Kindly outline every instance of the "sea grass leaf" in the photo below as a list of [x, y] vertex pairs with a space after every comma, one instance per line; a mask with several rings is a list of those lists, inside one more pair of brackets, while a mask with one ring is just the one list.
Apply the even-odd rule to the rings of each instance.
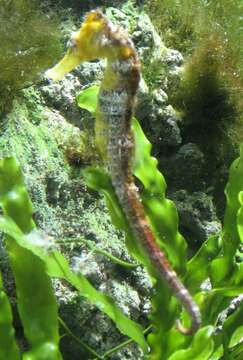
[[0, 360], [7, 360], [5, 359], [14, 360], [20, 360], [20, 352], [17, 345], [15, 338], [15, 333], [13, 325], [13, 319], [11, 307], [10, 303], [6, 294], [3, 287], [2, 276], [0, 272]]
[[236, 252], [242, 240], [242, 202], [243, 180], [243, 143], [240, 147], [240, 155], [231, 165], [229, 173], [229, 179], [225, 189], [226, 201], [226, 208], [225, 212], [222, 236], [222, 251], [219, 257], [212, 261], [210, 269], [210, 276], [212, 283], [216, 285], [226, 283], [228, 285], [232, 285], [235, 279], [235, 272], [237, 271], [237, 267], [235, 257]]
[[78, 106], [88, 111], [93, 114], [95, 113], [97, 105], [97, 101], [99, 89], [99, 86], [95, 85], [94, 85], [84, 90], [86, 91], [82, 91], [77, 95], [76, 99]]
[[86, 298], [93, 304], [110, 317], [114, 321], [121, 332], [130, 337], [139, 344], [144, 351], [147, 352], [147, 346], [143, 336], [141, 327], [135, 322], [127, 318], [115, 304], [113, 300], [108, 296], [96, 290], [82, 274], [77, 274], [71, 270], [67, 261], [63, 255], [56, 250], [47, 250], [39, 246], [35, 245], [33, 241], [30, 241], [32, 236], [35, 237], [36, 235], [34, 232], [26, 237], [16, 225], [11, 218], [4, 216], [0, 216], [0, 230], [15, 239], [16, 242], [22, 247], [30, 251], [45, 264], [45, 270], [50, 277], [61, 278], [66, 280], [78, 290], [81, 296]]
[[[151, 156], [151, 145], [145, 136], [137, 120], [133, 117], [132, 128], [135, 140], [135, 153], [133, 161], [133, 172], [136, 177], [143, 186], [143, 190], [141, 197], [145, 210], [147, 216], [152, 228], [157, 242], [161, 249], [165, 251], [170, 261], [179, 274], [185, 274], [186, 268], [186, 253], [187, 245], [184, 239], [178, 231], [178, 216], [175, 205], [165, 196], [166, 188], [166, 184], [163, 176], [157, 168], [157, 160]], [[171, 291], [166, 283], [157, 273], [148, 259], [148, 257], [131, 231], [126, 216], [120, 206], [109, 176], [104, 169], [87, 168], [83, 172], [84, 177], [88, 186], [104, 194], [114, 225], [125, 232], [126, 236], [126, 243], [129, 250], [134, 257], [146, 267], [154, 284], [154, 292], [151, 300], [153, 309], [151, 317], [152, 322], [155, 329], [148, 337], [150, 345], [152, 349], [151, 359], [166, 359], [167, 354], [166, 350], [167, 333], [174, 324], [177, 314], [177, 301], [171, 297]], [[93, 108], [92, 112], [94, 113], [97, 102], [97, 91], [89, 91], [88, 96], [84, 96], [87, 90], [83, 90], [79, 96], [79, 106], [85, 108]]]
[[212, 340], [213, 328], [212, 326], [208, 326], [201, 329], [197, 332], [192, 342], [190, 347], [187, 349], [179, 350], [167, 359], [169, 360], [209, 360], [211, 355], [213, 352], [214, 345]]
[[[22, 356], [24, 360], [61, 360], [62, 357], [60, 353], [58, 344], [59, 340], [58, 328], [57, 305], [52, 286], [50, 277], [47, 275], [43, 261], [30, 251], [16, 241], [16, 237], [4, 230], [3, 226], [0, 226], [0, 230], [7, 234], [5, 238], [5, 245], [9, 255], [11, 267], [14, 275], [17, 295], [17, 304], [20, 317], [24, 329], [24, 333], [30, 345], [30, 350]], [[32, 218], [32, 204], [25, 188], [23, 177], [19, 166], [14, 158], [8, 158], [0, 160], [0, 205], [5, 216], [11, 219], [12, 224], [18, 224], [18, 234], [27, 233], [34, 229], [35, 225]], [[3, 215], [1, 218], [6, 219]]]
[[[167, 255], [179, 275], [184, 277], [185, 284], [200, 306], [202, 314], [202, 327], [194, 337], [185, 337], [172, 328], [178, 311], [177, 304], [165, 282], [157, 276], [143, 251], [131, 232], [126, 216], [120, 206], [109, 176], [104, 169], [87, 168], [83, 172], [87, 185], [104, 194], [114, 225], [125, 231], [127, 246], [132, 255], [146, 267], [152, 278], [154, 290], [151, 300], [153, 311], [150, 317], [155, 330], [147, 336], [152, 351], [149, 356], [149, 360], [178, 359], [218, 359], [217, 354], [223, 354], [222, 340], [218, 335], [213, 333], [219, 314], [228, 307], [232, 299], [243, 292], [243, 265], [235, 263], [235, 253], [243, 237], [243, 150], [241, 146], [241, 156], [231, 165], [229, 180], [225, 191], [227, 202], [223, 232], [208, 239], [189, 262], [186, 257], [186, 242], [178, 231], [178, 217], [176, 209], [173, 203], [165, 197], [166, 184], [162, 174], [157, 170], [157, 161], [150, 155], [151, 145], [145, 136], [137, 120], [133, 118], [132, 127], [135, 140], [135, 153], [133, 163], [133, 172], [138, 181], [144, 186], [141, 196], [144, 207], [159, 246]], [[97, 104], [97, 88], [94, 92], [91, 88], [87, 97], [84, 89], [79, 96], [79, 106], [91, 110], [94, 115]], [[188, 316], [184, 310], [180, 315], [188, 326]], [[236, 330], [240, 329], [239, 324], [235, 321]], [[225, 351], [230, 342], [231, 333]]]
[[[82, 274], [77, 274], [70, 269], [67, 261], [62, 254], [55, 250], [50, 248], [48, 244], [43, 248], [35, 244], [36, 236], [41, 237], [41, 233], [37, 233], [32, 222], [27, 235], [17, 224], [18, 220], [27, 216], [32, 220], [32, 206], [24, 185], [23, 178], [19, 167], [14, 158], [3, 159], [0, 168], [0, 193], [2, 197], [2, 205], [5, 210], [6, 206], [8, 210], [4, 216], [0, 216], [0, 229], [6, 236], [9, 243], [11, 238], [11, 245], [9, 249], [10, 254], [14, 259], [14, 274], [18, 277], [20, 295], [26, 294], [26, 300], [22, 306], [22, 298], [20, 298], [21, 312], [22, 316], [21, 319], [25, 328], [26, 335], [33, 346], [33, 352], [39, 336], [43, 339], [47, 336], [51, 336], [56, 326], [57, 316], [55, 304], [54, 313], [50, 299], [49, 290], [43, 281], [39, 283], [39, 278], [43, 279], [50, 279], [50, 277], [56, 277], [65, 279], [79, 291], [80, 295], [86, 298], [109, 316], [115, 323], [121, 332], [128, 336], [138, 343], [146, 353], [148, 347], [144, 339], [142, 328], [135, 322], [126, 317], [110, 297], [96, 290]], [[28, 283], [26, 280], [25, 267], [22, 259], [26, 260], [28, 266], [31, 258], [32, 270], [28, 269]], [[35, 354], [37, 360], [39, 360], [38, 355], [40, 351], [48, 351], [42, 346], [38, 346]], [[45, 359], [60, 359], [49, 354]], [[17, 265], [15, 258], [17, 255], [15, 249], [20, 256]], [[30, 225], [23, 218], [20, 224]], [[30, 352], [28, 353], [29, 359], [26, 354], [26, 360], [32, 360]], [[41, 329], [36, 333], [33, 329], [34, 326]], [[6, 180], [10, 174], [12, 180], [8, 182]], [[35, 299], [31, 308], [30, 299]], [[16, 201], [9, 203], [9, 197]], [[4, 183], [6, 181], [6, 194]], [[47, 310], [45, 305], [50, 306]], [[31, 294], [27, 293], [31, 290]]]

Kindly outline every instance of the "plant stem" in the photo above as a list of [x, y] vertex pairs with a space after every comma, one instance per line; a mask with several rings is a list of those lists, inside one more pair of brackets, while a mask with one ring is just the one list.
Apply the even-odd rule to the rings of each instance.
[[55, 241], [59, 244], [68, 243], [82, 243], [86, 245], [92, 250], [95, 252], [100, 254], [108, 258], [113, 262], [120, 265], [121, 266], [129, 268], [136, 268], [140, 265], [138, 264], [133, 264], [122, 260], [113, 255], [106, 251], [97, 247], [98, 246], [93, 245], [91, 241], [81, 238], [72, 238], [68, 239], [69, 238], [57, 241]]
[[74, 334], [73, 333], [69, 327], [66, 324], [60, 316], [59, 315], [58, 319], [60, 323], [68, 335], [70, 336], [86, 350], [94, 356], [96, 360], [103, 360], [103, 356], [101, 356], [94, 350], [88, 345], [85, 343]]

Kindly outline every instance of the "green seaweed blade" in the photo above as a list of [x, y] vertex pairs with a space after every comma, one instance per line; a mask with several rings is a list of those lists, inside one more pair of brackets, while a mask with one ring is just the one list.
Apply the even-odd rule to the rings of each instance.
[[170, 356], [168, 360], [209, 360], [214, 348], [214, 343], [212, 337], [213, 332], [213, 328], [212, 326], [208, 326], [201, 329], [197, 332], [191, 344], [191, 346], [186, 349], [179, 350], [175, 352], [172, 356]]
[[[222, 334], [218, 335], [213, 332], [219, 313], [227, 307], [233, 297], [243, 293], [243, 265], [235, 263], [235, 254], [239, 245], [243, 240], [243, 144], [241, 148], [241, 156], [231, 165], [229, 180], [225, 191], [227, 199], [227, 207], [222, 235], [214, 235], [206, 241], [192, 259], [187, 262], [186, 255], [186, 243], [178, 231], [178, 216], [174, 204], [165, 197], [166, 185], [162, 174], [158, 172], [156, 160], [150, 156], [151, 146], [135, 118], [133, 120], [133, 130], [136, 144], [133, 168], [134, 174], [143, 185], [142, 201], [158, 244], [168, 257], [180, 276], [184, 277], [185, 283], [191, 293], [195, 295], [195, 299], [200, 306], [202, 314], [202, 327], [194, 337], [185, 337], [172, 328], [178, 311], [178, 307], [167, 286], [157, 275], [131, 232], [125, 215], [120, 207], [109, 176], [103, 169], [88, 168], [84, 172], [84, 176], [88, 185], [92, 188], [103, 193], [106, 199], [113, 223], [125, 232], [128, 249], [147, 269], [151, 276], [154, 286], [154, 292], [151, 300], [153, 309], [151, 320], [155, 330], [147, 336], [152, 352], [148, 355], [149, 360], [186, 359], [219, 359], [224, 352], [227, 356], [227, 347], [231, 344], [233, 336], [242, 329], [241, 322], [237, 317], [232, 315], [226, 323]], [[79, 98], [79, 106], [85, 108], [91, 107], [94, 114], [97, 103], [97, 93], [90, 91], [88, 99], [84, 89]], [[211, 288], [205, 290], [201, 287], [203, 282], [211, 280]], [[180, 316], [189, 325], [187, 314], [183, 311]]]
[[226, 199], [226, 208], [222, 236], [222, 251], [218, 257], [211, 263], [210, 277], [213, 284], [221, 286], [225, 284], [230, 285], [234, 285], [237, 274], [239, 271], [238, 267], [235, 261], [235, 254], [242, 240], [242, 202], [243, 180], [243, 143], [240, 148], [240, 157], [235, 160], [230, 167], [229, 178], [225, 191]]
[[[50, 277], [46, 274], [44, 263], [30, 251], [22, 246], [10, 235], [5, 238], [6, 248], [9, 254], [10, 262], [14, 275], [17, 294], [17, 304], [19, 313], [23, 326], [25, 335], [32, 349], [23, 355], [23, 359], [28, 360], [59, 360], [62, 358], [58, 348], [58, 343], [59, 339], [58, 330], [57, 304], [52, 287]], [[4, 215], [11, 217], [19, 225], [19, 232], [27, 233], [33, 229], [35, 225], [32, 219], [32, 205], [24, 185], [22, 174], [18, 165], [14, 158], [7, 158], [0, 161], [0, 204], [3, 210]], [[4, 230], [0, 225], [0, 230]]]
[[[184, 275], [186, 271], [186, 253], [187, 245], [184, 239], [178, 231], [178, 215], [174, 204], [165, 197], [166, 186], [164, 178], [157, 168], [157, 161], [150, 155], [151, 149], [151, 145], [145, 136], [137, 120], [133, 119], [133, 131], [135, 139], [135, 154], [133, 164], [133, 172], [137, 179], [143, 184], [144, 190], [141, 196], [144, 207], [159, 246], [167, 255], [173, 266], [180, 275]], [[171, 297], [171, 292], [164, 280], [160, 278], [156, 271], [151, 265], [144, 251], [140, 246], [138, 241], [134, 237], [130, 229], [125, 215], [120, 207], [119, 203], [111, 182], [109, 175], [102, 169], [89, 168], [83, 171], [84, 177], [88, 186], [104, 194], [114, 225], [125, 232], [127, 246], [132, 255], [146, 267], [151, 277], [154, 284], [154, 292], [151, 300], [153, 309], [151, 316], [151, 320], [155, 330], [147, 337], [152, 350], [149, 358], [161, 360], [167, 358], [167, 338], [169, 330], [173, 327], [177, 314], [178, 307], [175, 299]], [[93, 114], [97, 105], [97, 92], [89, 90], [88, 97], [84, 94], [87, 90], [82, 91], [78, 98], [79, 106], [86, 109], [89, 108]]]
[[2, 277], [0, 272], [0, 360], [7, 360], [5, 359], [14, 360], [20, 360], [20, 354], [15, 338], [14, 334], [15, 334], [14, 328], [12, 322], [13, 318], [12, 317], [11, 305], [10, 304], [7, 296], [4, 291]]
[[[96, 290], [82, 274], [73, 272], [70, 268], [67, 261], [61, 253], [55, 250], [50, 249], [47, 251], [41, 247], [35, 245], [33, 241], [30, 241], [32, 233], [28, 233], [28, 238], [24, 235], [12, 219], [6, 216], [0, 216], [0, 228], [4, 233], [13, 238], [22, 247], [31, 252], [45, 264], [45, 270], [50, 277], [61, 278], [67, 281], [76, 288], [81, 296], [86, 298], [93, 304], [110, 317], [115, 323], [121, 332], [130, 337], [140, 345], [144, 352], [147, 352], [148, 347], [145, 341], [141, 327], [135, 322], [127, 318], [115, 304], [113, 300], [108, 296]], [[36, 235], [33, 231], [33, 237]]]
[[[46, 249], [35, 245], [36, 231], [31, 217], [32, 213], [32, 205], [25, 188], [22, 175], [19, 167], [14, 158], [3, 159], [0, 165], [0, 190], [2, 206], [6, 215], [0, 217], [0, 230], [7, 235], [7, 247], [12, 260], [12, 265], [16, 279], [16, 284], [18, 293], [19, 309], [24, 327], [26, 336], [33, 348], [33, 350], [26, 355], [25, 360], [32, 360], [32, 354], [35, 360], [55, 360], [60, 358], [54, 356], [58, 339], [57, 309], [56, 302], [50, 282], [50, 277], [64, 278], [78, 290], [81, 296], [85, 297], [113, 320], [121, 332], [128, 336], [139, 344], [143, 351], [147, 352], [148, 347], [145, 341], [141, 326], [126, 317], [110, 297], [96, 290], [82, 274], [77, 274], [71, 270], [64, 256], [56, 250], [52, 250], [48, 248], [48, 243]], [[53, 355], [48, 352], [48, 348], [53, 351]], [[38, 233], [38, 237], [41, 238], [41, 233]], [[28, 237], [24, 236], [27, 231]], [[11, 180], [7, 181], [9, 175]], [[43, 344], [40, 346], [40, 339]], [[24, 217], [28, 217], [28, 222]], [[47, 356], [42, 355], [46, 352]], [[22, 259], [25, 259], [24, 265]], [[46, 347], [42, 345], [46, 343]]]

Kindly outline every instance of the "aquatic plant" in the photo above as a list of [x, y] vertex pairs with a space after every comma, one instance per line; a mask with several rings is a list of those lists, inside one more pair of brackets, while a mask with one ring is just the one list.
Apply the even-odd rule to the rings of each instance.
[[[121, 29], [117, 29], [97, 10], [87, 15], [83, 27], [73, 35], [67, 54], [53, 69], [48, 70], [47, 76], [57, 81], [81, 62], [101, 57], [108, 57], [108, 64], [97, 102], [93, 99], [97, 93], [96, 88], [85, 93], [79, 96], [79, 105], [90, 110], [95, 103], [92, 112], [96, 112], [96, 138], [97, 146], [108, 166], [109, 174], [99, 169], [91, 169], [84, 172], [86, 179], [91, 187], [104, 193], [114, 224], [126, 233], [128, 249], [147, 269], [154, 283], [154, 294], [152, 298], [153, 311], [151, 318], [153, 329], [148, 339], [151, 349], [150, 359], [156, 360], [195, 357], [206, 359], [218, 349], [213, 338], [216, 319], [221, 310], [229, 304], [229, 298], [239, 294], [242, 288], [233, 279], [230, 288], [225, 285], [224, 276], [230, 273], [236, 247], [231, 248], [231, 254], [223, 252], [227, 242], [223, 232], [222, 247], [218, 237], [209, 239], [210, 247], [213, 243], [213, 250], [210, 254], [213, 260], [211, 267], [207, 266], [208, 272], [199, 274], [198, 279], [190, 289], [203, 311], [203, 325], [194, 338], [185, 339], [182, 334], [193, 334], [199, 326], [199, 314], [198, 309], [185, 287], [181, 283], [164, 256], [165, 251], [179, 274], [188, 278], [190, 272], [186, 273], [186, 243], [178, 231], [178, 215], [172, 202], [165, 198], [165, 180], [156, 167], [156, 162], [150, 157], [150, 146], [137, 122], [132, 122], [136, 146], [133, 171], [131, 167], [131, 150], [133, 146], [133, 137], [130, 131], [130, 121], [133, 103], [139, 76], [138, 60], [132, 44]], [[170, 295], [175, 295], [192, 317], [192, 327], [188, 329], [179, 327], [181, 334], [177, 333], [173, 325], [178, 313], [187, 324], [188, 320], [185, 312], [179, 310], [178, 302]], [[132, 172], [141, 182], [145, 190], [142, 196], [143, 208], [139, 202], [136, 188], [132, 178]], [[201, 291], [200, 284], [209, 277], [213, 291]], [[222, 257], [225, 262], [222, 277], [218, 276], [218, 262], [222, 266]], [[192, 260], [193, 267], [197, 261], [202, 259], [198, 256]], [[204, 260], [205, 252], [202, 248], [202, 254]], [[216, 303], [210, 301], [216, 297]], [[91, 102], [86, 100], [91, 98]], [[225, 226], [227, 232], [227, 222]]]
[[[202, 316], [202, 327], [194, 337], [185, 338], [173, 328], [173, 323], [178, 313], [178, 305], [171, 296], [170, 290], [160, 279], [153, 277], [154, 287], [154, 292], [151, 299], [153, 311], [150, 317], [153, 331], [147, 336], [151, 349], [148, 359], [159, 360], [165, 359], [178, 360], [191, 358], [203, 360], [214, 359], [220, 359], [223, 354], [229, 354], [231, 348], [241, 341], [243, 328], [240, 319], [243, 309], [242, 303], [234, 314], [230, 315], [223, 325], [222, 330], [218, 331], [219, 314], [229, 305], [232, 298], [242, 293], [242, 264], [237, 263], [235, 256], [238, 248], [243, 240], [243, 203], [242, 199], [243, 189], [242, 177], [243, 173], [243, 145], [241, 145], [241, 156], [231, 164], [229, 180], [225, 191], [227, 203], [222, 233], [207, 240], [201, 247], [192, 259], [187, 260], [185, 241], [178, 232], [178, 218], [175, 206], [165, 197], [166, 183], [156, 167], [156, 161], [150, 155], [151, 146], [142, 131], [137, 121], [133, 119], [133, 128], [136, 146], [132, 172], [143, 185], [142, 199], [146, 212], [156, 234], [156, 238], [162, 248], [166, 250], [169, 258], [200, 305]], [[147, 266], [146, 254], [142, 253], [127, 224], [126, 218], [120, 206], [109, 176], [104, 169], [88, 168], [83, 173], [88, 185], [92, 188], [104, 194], [114, 225], [125, 232], [127, 246], [132, 255], [139, 261]], [[79, 105], [83, 108], [95, 110], [97, 105], [97, 93], [94, 88], [93, 95], [90, 87], [87, 92], [81, 92], [78, 97]], [[181, 315], [186, 321], [186, 315], [183, 311]], [[202, 286], [208, 282], [208, 287]]]
[[201, 147], [216, 147], [220, 140], [226, 136], [229, 129], [235, 121], [236, 117], [235, 105], [231, 96], [230, 88], [227, 87], [226, 73], [222, 73], [222, 62], [224, 58], [224, 52], [221, 41], [216, 36], [211, 36], [201, 45], [185, 63], [181, 76], [181, 81], [179, 86], [175, 93], [169, 96], [170, 100], [176, 109], [180, 111], [183, 121], [183, 128], [185, 128], [186, 136], [192, 140], [200, 143]]
[[0, 41], [1, 45], [0, 60], [1, 71], [0, 76], [0, 111], [6, 111], [10, 108], [12, 98], [17, 91], [36, 79], [40, 72], [46, 69], [61, 52], [60, 37], [60, 32], [58, 28], [58, 22], [51, 15], [40, 10], [39, 0], [0, 0], [0, 21], [1, 25], [0, 32]]
[[[203, 325], [196, 336], [187, 338], [177, 332], [173, 325], [174, 320], [178, 315], [178, 305], [171, 297], [170, 291], [164, 283], [154, 279], [154, 293], [152, 297], [153, 313], [150, 317], [150, 333], [147, 338], [152, 350], [148, 358], [155, 360], [168, 359], [173, 360], [190, 358], [204, 360], [213, 359], [217, 360], [233, 351], [237, 354], [240, 350], [239, 344], [242, 338], [242, 329], [243, 303], [234, 313], [229, 315], [221, 330], [218, 327], [218, 318], [221, 311], [228, 307], [231, 299], [242, 292], [242, 263], [237, 263], [235, 255], [239, 245], [243, 240], [243, 182], [243, 144], [241, 148], [241, 156], [233, 162], [226, 190], [227, 205], [222, 233], [209, 239], [201, 248], [193, 258], [187, 261], [185, 251], [181, 252], [181, 247], [185, 247], [185, 241], [178, 233], [178, 227], [176, 211], [172, 203], [165, 198], [165, 181], [161, 189], [161, 176], [156, 168], [156, 163], [150, 155], [151, 146], [145, 137], [137, 121], [133, 120], [133, 128], [136, 144], [136, 150], [133, 171], [144, 185], [142, 197], [146, 212], [158, 235], [158, 239], [190, 290], [198, 300], [202, 313]], [[15, 277], [17, 292], [17, 302], [26, 337], [31, 347], [29, 352], [22, 354], [24, 359], [42, 360], [61, 359], [58, 349], [57, 308], [53, 292], [50, 286], [50, 277], [65, 279], [76, 288], [80, 295], [85, 297], [114, 320], [119, 329], [137, 342], [146, 351], [140, 327], [125, 317], [110, 298], [94, 289], [85, 277], [72, 271], [64, 257], [56, 250], [55, 242], [36, 229], [32, 219], [32, 206], [24, 185], [24, 181], [19, 167], [14, 158], [7, 158], [0, 161], [0, 204], [4, 212], [0, 217], [0, 230], [6, 234], [4, 242], [10, 257], [11, 264]], [[128, 248], [140, 262], [147, 263], [146, 256], [142, 254], [130, 232], [126, 219], [117, 199], [109, 176], [104, 169], [90, 168], [84, 171], [84, 176], [87, 182], [92, 188], [104, 193], [114, 224], [125, 231]], [[0, 359], [16, 360], [21, 358], [14, 336], [11, 311], [8, 300], [1, 286], [0, 317], [0, 340]], [[96, 107], [97, 97], [89, 91], [89, 96], [79, 94], [79, 104], [83, 107]], [[114, 350], [112, 349], [102, 356], [95, 351], [87, 347], [91, 357], [97, 359], [107, 358]], [[66, 332], [72, 336], [71, 332], [61, 321]], [[76, 339], [82, 347], [86, 348], [81, 339]], [[209, 283], [208, 287], [202, 286], [205, 281]], [[116, 347], [118, 351], [126, 342]], [[72, 242], [80, 240], [70, 239]], [[32, 331], [33, 327], [39, 331]]]
[[[221, 331], [216, 332], [220, 312], [227, 307], [231, 299], [242, 291], [242, 265], [236, 262], [236, 250], [243, 239], [243, 202], [242, 197], [243, 185], [241, 180], [243, 175], [243, 146], [241, 150], [241, 156], [232, 164], [229, 181], [226, 189], [227, 203], [224, 226], [221, 236], [215, 236], [208, 240], [191, 260], [187, 262], [185, 252], [181, 248], [178, 236], [171, 242], [170, 234], [177, 234], [177, 218], [175, 210], [171, 211], [171, 203], [164, 197], [165, 185], [161, 188], [161, 178], [156, 169], [156, 163], [150, 156], [150, 146], [137, 122], [134, 121], [133, 129], [136, 141], [136, 150], [133, 171], [145, 186], [142, 197], [147, 213], [155, 227], [159, 226], [158, 239], [189, 289], [197, 298], [201, 308], [203, 317], [203, 327], [193, 339], [184, 337], [171, 327], [178, 314], [179, 306], [172, 300], [170, 291], [165, 284], [154, 284], [155, 292], [152, 299], [154, 313], [150, 320], [152, 324], [148, 338], [152, 351], [150, 359], [206, 359], [218, 359], [223, 356], [241, 351], [237, 345], [242, 337], [242, 321], [243, 309], [242, 304], [224, 323]], [[6, 234], [5, 243], [7, 249], [11, 250], [10, 257], [15, 269], [17, 292], [20, 311], [23, 326], [26, 330], [26, 337], [32, 347], [27, 354], [22, 354], [24, 359], [43, 360], [43, 355], [46, 360], [61, 358], [57, 350], [57, 314], [55, 300], [50, 290], [48, 277], [65, 279], [79, 291], [80, 295], [84, 296], [101, 310], [106, 312], [117, 324], [120, 330], [139, 343], [146, 351], [146, 345], [142, 339], [142, 332], [138, 326], [133, 326], [108, 297], [96, 291], [82, 274], [72, 273], [65, 258], [56, 250], [52, 240], [36, 230], [32, 220], [32, 207], [24, 186], [24, 181], [16, 161], [12, 158], [2, 160], [0, 164], [0, 203], [5, 214], [0, 216], [0, 230]], [[139, 257], [140, 262], [147, 261], [137, 247], [126, 224], [126, 219], [118, 202], [108, 174], [102, 169], [87, 169], [84, 173], [86, 180], [91, 187], [105, 193], [114, 223], [127, 231], [127, 243], [132, 254]], [[0, 316], [0, 334], [0, 354], [0, 359], [21, 359], [13, 334], [12, 316], [6, 295], [1, 287]], [[94, 112], [97, 102], [97, 91], [90, 89], [78, 96], [79, 105]], [[97, 359], [108, 358], [114, 349], [100, 355], [89, 347], [90, 357]], [[30, 331], [35, 325], [40, 331], [35, 334], [44, 336], [34, 340]], [[203, 281], [210, 279], [212, 287], [202, 287]], [[27, 295], [30, 293], [27, 312], [23, 294]], [[49, 321], [47, 325], [44, 320], [47, 313]], [[61, 321], [67, 333], [72, 335]], [[47, 342], [44, 354], [42, 346]], [[117, 350], [128, 342], [118, 345]], [[40, 294], [46, 294], [43, 304], [43, 298]], [[84, 347], [81, 340], [75, 339]], [[38, 293], [32, 290], [37, 287]]]
[[[225, 2], [218, 0], [214, 1], [194, 0], [171, 1], [165, 0], [151, 0], [148, 9], [167, 46], [179, 49], [186, 57], [185, 63], [182, 74], [182, 81], [179, 89], [174, 89], [168, 94], [171, 102], [182, 113], [186, 123], [191, 125], [187, 132], [192, 135], [191, 139], [196, 141], [207, 132], [210, 126], [210, 134], [216, 147], [220, 141], [226, 148], [224, 152], [228, 151], [227, 136], [231, 135], [231, 142], [238, 147], [243, 138], [242, 127], [242, 101], [241, 97], [243, 64], [242, 59], [242, 48], [239, 44], [243, 38], [243, 31], [241, 14], [242, 10], [242, 0], [232, 0]], [[195, 140], [195, 133], [199, 134]]]
[[[118, 329], [138, 343], [146, 353], [147, 345], [144, 339], [141, 327], [123, 314], [110, 297], [96, 290], [82, 274], [73, 272], [70, 268], [67, 261], [60, 252], [56, 250], [55, 243], [47, 236], [36, 229], [32, 217], [32, 205], [24, 184], [24, 180], [20, 168], [14, 158], [7, 158], [0, 161], [0, 205], [4, 213], [0, 217], [0, 230], [6, 235], [4, 243], [10, 259], [10, 264], [14, 275], [17, 295], [17, 305], [25, 336], [31, 350], [22, 354], [24, 360], [58, 360], [62, 359], [59, 349], [58, 318], [56, 301], [51, 283], [51, 278], [65, 279], [84, 297], [106, 314], [115, 322]], [[0, 359], [16, 360], [21, 358], [14, 335], [11, 310], [5, 294], [1, 286], [0, 291], [2, 295], [0, 303], [0, 329], [6, 330], [0, 333], [0, 344], [4, 344], [0, 349]], [[88, 347], [95, 357], [101, 358], [97, 353]]]
[[[135, 154], [131, 170], [144, 189], [141, 196], [146, 218], [149, 222], [157, 244], [166, 254], [199, 305], [202, 313], [202, 326], [195, 336], [185, 337], [175, 329], [174, 322], [178, 317], [188, 326], [189, 318], [176, 299], [172, 297], [172, 291], [158, 273], [132, 231], [133, 227], [122, 202], [114, 178], [103, 169], [88, 169], [83, 173], [89, 186], [101, 192], [105, 195], [114, 224], [126, 233], [128, 248], [133, 256], [148, 269], [155, 287], [151, 299], [153, 311], [150, 317], [151, 329], [148, 339], [151, 351], [147, 358], [152, 360], [201, 359], [218, 359], [222, 356], [229, 357], [232, 349], [242, 340], [242, 322], [243, 308], [242, 304], [223, 324], [221, 331], [217, 329], [219, 313], [227, 308], [232, 298], [242, 292], [242, 263], [238, 264], [235, 257], [239, 246], [243, 239], [243, 144], [241, 148], [240, 157], [232, 164], [226, 191], [227, 204], [222, 233], [209, 239], [191, 260], [187, 262], [185, 241], [178, 231], [178, 217], [175, 206], [165, 196], [166, 185], [163, 176], [157, 169], [156, 162], [150, 155], [151, 146], [142, 131], [137, 121], [133, 120], [132, 128], [135, 140]], [[25, 335], [30, 347], [29, 351], [20, 355], [13, 333], [12, 316], [8, 300], [0, 282], [0, 331], [0, 345], [4, 343], [10, 345], [0, 347], [0, 358], [35, 360], [54, 360], [60, 359], [57, 306], [51, 283], [51, 277], [67, 280], [78, 292], [110, 317], [121, 331], [139, 344], [146, 354], [147, 348], [140, 325], [126, 318], [109, 297], [95, 290], [85, 277], [72, 271], [64, 257], [56, 249], [51, 239], [38, 232], [32, 219], [32, 206], [26, 190], [21, 172], [13, 157], [0, 161], [0, 204], [4, 213], [0, 217], [0, 228], [6, 235], [4, 241], [10, 260], [16, 283], [18, 308]], [[78, 96], [79, 105], [94, 113], [97, 105], [97, 90], [89, 89]], [[109, 351], [101, 355], [87, 347], [94, 358], [100, 359], [109, 357]], [[101, 92], [104, 101], [106, 88], [104, 87]], [[118, 141], [118, 150], [124, 150]], [[99, 143], [101, 148], [107, 139]], [[206, 288], [205, 281], [209, 283]], [[115, 158], [119, 164], [119, 158]]]
[[176, 48], [184, 54], [191, 54], [200, 40], [204, 39], [210, 34], [217, 34], [222, 36], [225, 40], [225, 49], [227, 52], [230, 47], [233, 52], [232, 57], [240, 62], [240, 54], [242, 50], [238, 43], [239, 39], [242, 35], [242, 20], [240, 16], [242, 12], [242, 4], [241, 0], [230, 0], [226, 2], [219, 0], [212, 1], [198, 0], [151, 0], [146, 6], [157, 28], [164, 39], [168, 47]]
[[[243, 141], [243, 104], [242, 100], [243, 76], [242, 48], [240, 44], [243, 38], [242, 14], [242, 0], [223, 1], [185, 0], [180, 1], [174, 0], [152, 0], [147, 7], [166, 45], [180, 50], [184, 56], [184, 63], [178, 72], [180, 80], [168, 87], [167, 92], [169, 101], [180, 114], [182, 120], [179, 124], [183, 143], [193, 142], [197, 144], [202, 151], [205, 159], [205, 169], [203, 179], [206, 188], [211, 188], [217, 210], [217, 214], [222, 220], [225, 202], [221, 195], [223, 191], [228, 175], [227, 169], [238, 153], [239, 144]], [[163, 69], [162, 59], [157, 68]]]
[[0, 316], [0, 334], [1, 332], [0, 341], [0, 359], [10, 359], [15, 360], [19, 359], [19, 351], [16, 342], [14, 338], [14, 332], [12, 324], [13, 319], [12, 317], [11, 306], [7, 296], [4, 290], [2, 276], [0, 273], [0, 307], [1, 311]]
[[[52, 288], [50, 277], [46, 274], [44, 262], [36, 256], [15, 239], [34, 230], [35, 225], [32, 219], [32, 205], [25, 188], [21, 172], [17, 164], [14, 159], [9, 158], [0, 161], [0, 204], [4, 214], [0, 220], [0, 227], [2, 231], [9, 235], [5, 237], [5, 243], [15, 280], [18, 302], [17, 302], [19, 314], [23, 325], [26, 338], [31, 346], [31, 350], [27, 353], [23, 355], [23, 359], [40, 359], [43, 354], [43, 359], [62, 359], [58, 349], [58, 342], [59, 338], [58, 333], [57, 305]], [[9, 349], [7, 350], [5, 345], [0, 349], [1, 359], [20, 359], [20, 353], [17, 349], [11, 325], [11, 316], [9, 315], [8, 333], [3, 332], [0, 336], [8, 337]], [[5, 351], [9, 351], [8, 357], [4, 357]], [[1, 315], [5, 308], [1, 308]]]

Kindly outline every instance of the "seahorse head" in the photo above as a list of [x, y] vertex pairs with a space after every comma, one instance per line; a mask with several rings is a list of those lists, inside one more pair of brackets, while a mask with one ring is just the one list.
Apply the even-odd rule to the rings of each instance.
[[62, 60], [55, 66], [46, 72], [46, 76], [54, 80], [58, 80], [62, 79], [64, 75], [72, 70], [82, 62], [103, 58], [108, 58], [108, 60], [127, 59], [135, 55], [135, 51], [133, 45], [126, 32], [122, 28], [115, 25], [110, 21], [106, 17], [100, 10], [94, 10], [87, 14], [81, 27], [77, 32], [73, 33], [68, 43], [68, 49], [66, 54]]

